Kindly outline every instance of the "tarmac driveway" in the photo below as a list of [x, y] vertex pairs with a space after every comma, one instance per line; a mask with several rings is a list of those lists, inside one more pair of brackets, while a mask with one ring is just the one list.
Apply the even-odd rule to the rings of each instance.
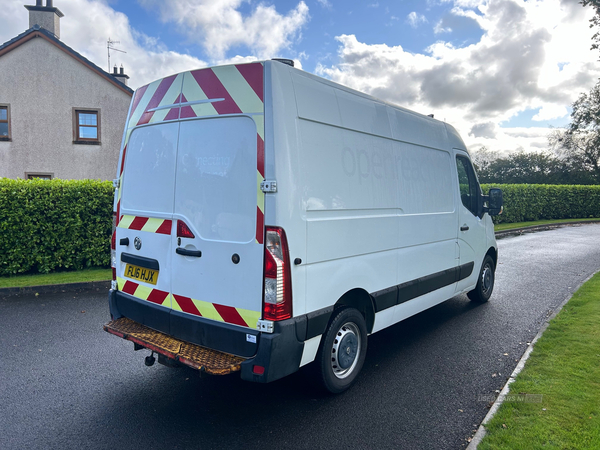
[[244, 382], [235, 376], [201, 378], [191, 369], [171, 369], [158, 365], [147, 368], [142, 363], [148, 351], [133, 352], [133, 344], [103, 332], [102, 325], [109, 320], [106, 292], [93, 291], [17, 296], [0, 299], [0, 449], [125, 448], [129, 449], [216, 448], [362, 448], [463, 449], [488, 410], [488, 404], [479, 398], [499, 391], [543, 322], [583, 281], [600, 268], [600, 224], [569, 227], [499, 240], [500, 257], [495, 291], [489, 303], [475, 306], [462, 295], [370, 337], [366, 363], [357, 383], [350, 391], [338, 396], [317, 395], [304, 371], [265, 386]]

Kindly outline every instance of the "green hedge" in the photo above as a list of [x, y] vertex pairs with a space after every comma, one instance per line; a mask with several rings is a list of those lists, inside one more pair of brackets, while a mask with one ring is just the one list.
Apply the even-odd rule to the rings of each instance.
[[[59, 269], [78, 269], [97, 266], [109, 267], [110, 262], [110, 241], [112, 222], [113, 187], [111, 183], [89, 180], [16, 180], [0, 178], [0, 276], [37, 272], [46, 273]], [[504, 196], [504, 213], [494, 218], [495, 223], [507, 223], [542, 220], [600, 217], [600, 186], [528, 185], [503, 185], [485, 184], [481, 186], [485, 194], [492, 187], [502, 188]]]
[[501, 188], [503, 192], [504, 206], [503, 214], [494, 218], [494, 223], [510, 223], [541, 220], [586, 218], [595, 217], [600, 217], [600, 185], [544, 185], [522, 184], [482, 184], [482, 190], [486, 194], [491, 187]]
[[35, 272], [47, 273], [59, 269], [79, 269], [95, 266], [110, 266], [110, 241], [112, 222], [113, 186], [110, 181], [105, 182], [90, 180], [17, 180], [0, 178], [0, 275], [12, 275], [20, 273]]

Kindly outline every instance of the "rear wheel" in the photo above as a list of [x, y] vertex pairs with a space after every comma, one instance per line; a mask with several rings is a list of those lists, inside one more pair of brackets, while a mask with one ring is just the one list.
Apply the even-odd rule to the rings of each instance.
[[326, 390], [335, 394], [343, 392], [351, 386], [355, 380], [363, 365], [367, 347], [367, 333], [365, 319], [359, 311], [353, 308], [345, 308], [336, 311], [329, 327], [323, 337], [317, 359], [321, 381]]
[[475, 289], [467, 294], [470, 299], [475, 302], [484, 303], [488, 301], [492, 293], [495, 279], [495, 265], [491, 256], [487, 255], [484, 259], [478, 279], [478, 281]]

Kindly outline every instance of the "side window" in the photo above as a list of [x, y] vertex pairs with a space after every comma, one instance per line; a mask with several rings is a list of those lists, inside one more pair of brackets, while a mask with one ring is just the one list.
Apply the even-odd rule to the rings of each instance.
[[100, 144], [100, 109], [81, 109], [73, 108], [73, 132], [74, 138], [73, 143], [78, 144]]
[[457, 168], [461, 200], [463, 204], [473, 215], [477, 215], [478, 213], [479, 190], [477, 180], [474, 171], [470, 162], [467, 158], [461, 156], [457, 156]]
[[8, 141], [11, 139], [10, 130], [10, 105], [6, 104], [0, 104], [0, 140]]

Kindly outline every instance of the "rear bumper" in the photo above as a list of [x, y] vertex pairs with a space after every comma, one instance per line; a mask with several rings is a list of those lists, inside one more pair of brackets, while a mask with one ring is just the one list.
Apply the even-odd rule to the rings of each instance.
[[[124, 317], [140, 325], [162, 333], [184, 345], [190, 343], [207, 349], [241, 357], [239, 363], [242, 379], [255, 382], [267, 383], [291, 374], [299, 369], [304, 347], [304, 341], [317, 334], [321, 334], [331, 311], [325, 311], [317, 322], [309, 316], [302, 316], [274, 323], [274, 333], [264, 333], [246, 328], [205, 319], [201, 317], [192, 316], [144, 301], [119, 291], [109, 290], [109, 304], [111, 316], [114, 322]], [[130, 340], [141, 346], [157, 351], [149, 341], [135, 340], [117, 333], [112, 333]], [[167, 354], [160, 352], [172, 359], [179, 360], [177, 353]], [[255, 366], [260, 366], [262, 369], [255, 373]], [[322, 323], [323, 327], [319, 326], [315, 328], [315, 323]], [[106, 324], [105, 330], [111, 332], [107, 327], [111, 324]], [[200, 364], [197, 369], [203, 370]]]
[[[294, 319], [291, 319], [274, 323], [274, 333], [261, 333], [260, 342], [256, 356], [241, 363], [241, 378], [248, 381], [265, 383], [273, 381], [295, 372], [299, 369], [305, 342], [298, 340], [296, 333], [296, 325]], [[264, 368], [264, 373], [260, 374], [254, 373], [254, 366], [259, 366]]]
[[260, 335], [260, 331], [225, 323], [206, 319], [198, 316], [194, 316], [133, 297], [120, 291], [110, 290], [109, 295], [109, 302], [111, 317], [115, 320], [122, 317], [126, 317], [140, 324], [161, 332], [174, 338], [219, 351], [247, 358], [256, 355]]
[[121, 338], [132, 341], [137, 349], [146, 348], [177, 362], [198, 370], [215, 375], [223, 375], [242, 370], [240, 365], [244, 358], [235, 356], [209, 349], [176, 339], [126, 318], [122, 317], [103, 326], [104, 330]]

